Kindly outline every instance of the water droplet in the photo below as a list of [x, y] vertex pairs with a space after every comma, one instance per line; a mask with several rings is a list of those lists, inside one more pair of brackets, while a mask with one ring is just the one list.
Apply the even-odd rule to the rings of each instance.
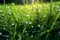
[[3, 10], [0, 10], [1, 13]]
[[3, 26], [2, 29], [6, 30], [5, 26], [4, 28]]
[[57, 4], [57, 8], [60, 8], [59, 4], [58, 6]]
[[15, 25], [15, 23], [10, 24], [13, 25]]
[[46, 17], [45, 15], [44, 18]]
[[31, 32], [34, 33], [34, 31]]
[[59, 33], [60, 35], [60, 30]]
[[33, 35], [31, 35], [31, 38], [33, 38]]
[[2, 35], [2, 32], [0, 32], [0, 35]]
[[29, 24], [29, 22], [27, 21], [24, 23]]
[[58, 36], [60, 36], [60, 30], [58, 33]]
[[29, 17], [31, 15], [27, 14], [29, 15], [25, 15]]
[[31, 28], [34, 28], [34, 26], [31, 26]]
[[58, 10], [60, 13], [60, 8]]
[[26, 33], [26, 37], [27, 36], [30, 34]]
[[36, 7], [36, 5], [33, 6]]
[[40, 10], [37, 11], [40, 12]]
[[32, 22], [29, 22], [29, 24], [32, 24]]
[[24, 32], [27, 33], [27, 31]]
[[6, 40], [8, 40], [7, 38]]
[[9, 20], [13, 21], [15, 19], [12, 18]]
[[58, 4], [57, 7], [57, 11], [60, 12], [60, 6]]
[[21, 25], [23, 24], [18, 24]]
[[40, 27], [40, 24], [38, 24], [38, 27]]
[[53, 4], [52, 7], [55, 7]]

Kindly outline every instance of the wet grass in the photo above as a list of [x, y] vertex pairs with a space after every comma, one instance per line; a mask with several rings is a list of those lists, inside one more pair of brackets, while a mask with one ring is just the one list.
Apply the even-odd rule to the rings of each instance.
[[[48, 4], [44, 3], [38, 4], [34, 4], [30, 5], [32, 4], [28, 5], [29, 4], [21, 5], [17, 5], [13, 4], [7, 5], [8, 4], [2, 5], [0, 5], [0, 30], [4, 30], [8, 32], [7, 35], [9, 32], [9, 35], [3, 36], [2, 35], [6, 32], [2, 33], [4, 32], [0, 32], [0, 36], [2, 36], [3, 39], [0, 40], [6, 40], [3, 38], [4, 36], [7, 40], [7, 38], [10, 40], [60, 40], [60, 17], [59, 19], [60, 15], [60, 2], [54, 2], [52, 3], [46, 3]], [[53, 34], [54, 33], [56, 34]]]

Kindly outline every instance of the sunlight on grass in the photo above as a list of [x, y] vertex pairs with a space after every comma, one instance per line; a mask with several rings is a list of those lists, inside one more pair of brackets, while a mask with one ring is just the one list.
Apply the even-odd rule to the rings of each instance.
[[[60, 17], [59, 19], [60, 15], [60, 2], [52, 2], [52, 0], [51, 1], [50, 3], [39, 3], [37, 0], [37, 3], [34, 3], [34, 0], [32, 0], [32, 3], [30, 4], [27, 3], [23, 5], [17, 5], [13, 3], [9, 4], [5, 4], [5, 3], [4, 1], [4, 5], [1, 5], [0, 3], [0, 30], [4, 30], [8, 32], [9, 32], [9, 38], [7, 39], [12, 40], [49, 40], [50, 39], [51, 40], [54, 39], [55, 35], [59, 36], [60, 38], [59, 34], [60, 36], [60, 31], [59, 33], [60, 29], [59, 31], [60, 25], [60, 23], [56, 23], [59, 21], [60, 21]], [[51, 31], [53, 31], [57, 30], [58, 30], [56, 34], [53, 35], [53, 33], [56, 33]], [[0, 36], [4, 35], [0, 33]], [[4, 40], [3, 38], [2, 40]], [[56, 38], [55, 40], [57, 40]], [[52, 39], [51, 38], [52, 36]]]

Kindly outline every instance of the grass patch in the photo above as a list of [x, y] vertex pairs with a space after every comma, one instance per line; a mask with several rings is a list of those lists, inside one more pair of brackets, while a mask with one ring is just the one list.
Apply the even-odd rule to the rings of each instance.
[[[53, 2], [52, 4], [48, 3], [46, 4], [44, 3], [31, 5], [24, 4], [26, 5], [16, 5], [12, 4], [8, 5], [7, 4], [3, 5], [0, 5], [0, 30], [4, 30], [8, 32], [9, 34], [8, 38], [6, 34], [6, 36], [3, 36], [4, 32], [2, 35], [0, 32], [1, 35], [0, 36], [5, 37], [7, 37], [7, 39], [12, 40], [60, 40], [60, 29], [59, 31], [60, 25], [60, 17], [59, 19], [60, 15], [60, 2]], [[6, 39], [2, 39], [0, 40], [4, 40]]]

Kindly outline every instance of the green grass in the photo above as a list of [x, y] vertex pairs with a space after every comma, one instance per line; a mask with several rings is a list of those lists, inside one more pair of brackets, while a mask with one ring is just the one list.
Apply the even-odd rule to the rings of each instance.
[[[10, 37], [7, 38], [10, 40], [60, 40], [60, 2], [53, 2], [52, 4], [50, 3], [45, 3], [37, 4], [33, 4], [27, 5], [29, 4], [21, 5], [16, 5], [12, 4], [8, 5], [7, 4], [3, 5], [0, 5], [0, 31], [4, 32], [3, 33], [2, 35], [1, 33], [1, 36], [5, 33], [7, 33], [2, 31], [7, 31], [8, 33], [6, 34]], [[6, 40], [1, 37], [0, 36], [0, 39], [1, 40]]]

